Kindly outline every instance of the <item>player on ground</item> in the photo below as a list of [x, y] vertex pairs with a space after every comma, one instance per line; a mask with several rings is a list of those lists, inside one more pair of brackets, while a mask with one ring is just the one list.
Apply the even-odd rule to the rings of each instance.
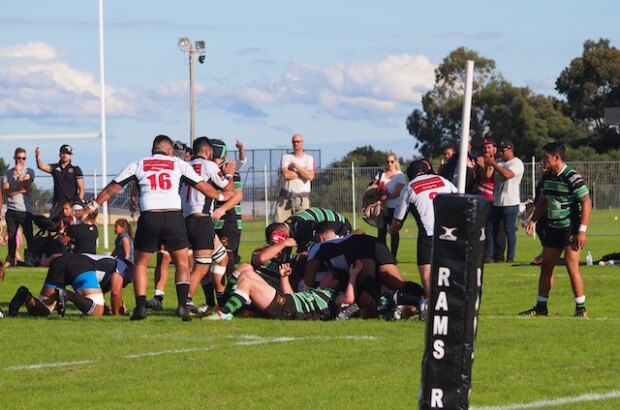
[[[105, 310], [104, 293], [110, 292], [111, 309], [110, 313], [114, 315], [124, 314], [125, 310], [122, 298], [123, 288], [132, 282], [134, 266], [127, 260], [110, 257], [85, 254], [65, 254], [53, 260], [50, 266], [42, 289], [39, 298], [34, 298], [27, 287], [21, 285], [9, 304], [9, 316], [16, 316], [21, 306], [25, 304], [29, 313], [34, 316], [48, 316], [55, 307], [62, 317], [65, 313], [65, 306], [67, 301], [74, 303], [78, 309], [86, 315], [95, 317], [103, 315]], [[68, 284], [74, 288], [75, 293], [65, 289]]]
[[93, 211], [121, 190], [123, 186], [132, 181], [136, 181], [139, 189], [140, 212], [134, 245], [135, 253], [135, 272], [134, 283], [136, 306], [130, 320], [141, 320], [146, 318], [146, 296], [148, 283], [147, 268], [151, 256], [162, 244], [170, 254], [176, 269], [175, 279], [178, 305], [177, 314], [184, 321], [192, 320], [186, 305], [189, 283], [188, 241], [183, 217], [181, 211], [181, 199], [179, 193], [181, 182], [185, 180], [206, 196], [222, 200], [229, 197], [231, 193], [220, 193], [200, 177], [189, 164], [174, 156], [173, 142], [168, 136], [160, 135], [153, 140], [152, 155], [131, 163], [116, 176], [88, 206]]

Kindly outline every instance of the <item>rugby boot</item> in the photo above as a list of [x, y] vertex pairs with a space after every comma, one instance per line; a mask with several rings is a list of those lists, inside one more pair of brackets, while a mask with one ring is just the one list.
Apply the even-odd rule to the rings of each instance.
[[335, 319], [337, 321], [347, 320], [353, 317], [359, 313], [360, 309], [357, 303], [353, 303], [353, 304], [346, 306], [341, 307]]
[[163, 309], [163, 304], [159, 299], [155, 298], [146, 301], [146, 308], [149, 309], [156, 311], [162, 311]]
[[56, 304], [55, 308], [59, 316], [64, 317], [65, 315], [66, 304], [67, 298], [67, 294], [65, 289], [56, 286], [55, 290], [55, 294]]
[[521, 316], [547, 316], [548, 314], [548, 310], [546, 306], [547, 305], [543, 306], [537, 305], [532, 308], [518, 313]]
[[32, 296], [27, 287], [24, 286], [20, 286], [11, 300], [9, 304], [9, 317], [13, 317], [17, 315], [22, 305]]
[[586, 318], [588, 317], [587, 309], [584, 307], [577, 307], [574, 315], [575, 317]]
[[177, 309], [176, 313], [182, 320], [183, 321], [191, 321], [192, 317], [189, 310], [187, 306], [183, 306], [179, 305]]
[[143, 320], [147, 318], [146, 308], [144, 307], [136, 307], [133, 312], [130, 318], [131, 321]]
[[210, 314], [204, 317], [203, 316], [203, 320], [211, 320], [209, 321], [220, 320], [229, 321], [233, 319], [233, 314], [231, 313], [225, 313], [218, 309], [218, 310], [214, 311]]

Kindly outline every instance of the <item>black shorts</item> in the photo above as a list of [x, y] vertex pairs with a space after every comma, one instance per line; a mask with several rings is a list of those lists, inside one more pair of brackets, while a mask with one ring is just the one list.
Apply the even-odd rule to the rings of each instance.
[[419, 232], [417, 242], [417, 266], [431, 264], [432, 260], [432, 256], [433, 236], [422, 235]]
[[232, 251], [234, 254], [239, 248], [241, 232], [237, 227], [237, 221], [226, 221], [221, 229], [216, 230], [216, 232], [226, 249]]
[[142, 212], [138, 220], [137, 229], [134, 244], [134, 249], [143, 252], [154, 252], [160, 249], [161, 244], [169, 251], [173, 251], [189, 247], [184, 219], [180, 210], [178, 211], [148, 212]]
[[292, 296], [283, 294], [276, 290], [276, 295], [265, 311], [271, 318], [283, 320], [290, 320], [295, 318], [295, 304]]
[[66, 254], [54, 259], [50, 264], [45, 281], [46, 284], [54, 284], [60, 287], [72, 284], [78, 276], [85, 272], [92, 271], [96, 271], [96, 263], [90, 257], [80, 254]]
[[199, 250], [213, 250], [214, 248], [215, 231], [212, 219], [210, 216], [197, 216], [191, 215], [185, 218], [185, 222], [188, 239], [191, 246], [194, 251]]
[[543, 247], [547, 247], [560, 249], [564, 249], [565, 247], [574, 245], [575, 241], [575, 235], [577, 232], [577, 227], [555, 228], [546, 225], [545, 233], [541, 240]]
[[345, 258], [348, 264], [351, 264], [360, 259], [375, 259], [377, 266], [389, 264], [396, 264], [396, 261], [393, 255], [386, 245], [377, 242], [376, 238], [366, 235], [353, 235], [347, 240], [345, 252]]

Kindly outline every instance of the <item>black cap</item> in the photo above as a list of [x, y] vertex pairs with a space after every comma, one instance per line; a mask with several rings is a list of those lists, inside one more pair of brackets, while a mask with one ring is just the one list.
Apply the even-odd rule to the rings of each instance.
[[65, 144], [61, 146], [59, 152], [61, 153], [65, 152], [71, 155], [73, 154], [73, 149], [71, 145]]
[[506, 148], [513, 149], [514, 147], [512, 141], [506, 140], [501, 140], [498, 146], [500, 148]]

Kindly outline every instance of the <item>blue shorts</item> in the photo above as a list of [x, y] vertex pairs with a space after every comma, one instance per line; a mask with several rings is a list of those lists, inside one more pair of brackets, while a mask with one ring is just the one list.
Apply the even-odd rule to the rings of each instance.
[[72, 284], [73, 288], [77, 291], [88, 289], [100, 289], [100, 285], [96, 275], [96, 271], [86, 271], [76, 277]]

